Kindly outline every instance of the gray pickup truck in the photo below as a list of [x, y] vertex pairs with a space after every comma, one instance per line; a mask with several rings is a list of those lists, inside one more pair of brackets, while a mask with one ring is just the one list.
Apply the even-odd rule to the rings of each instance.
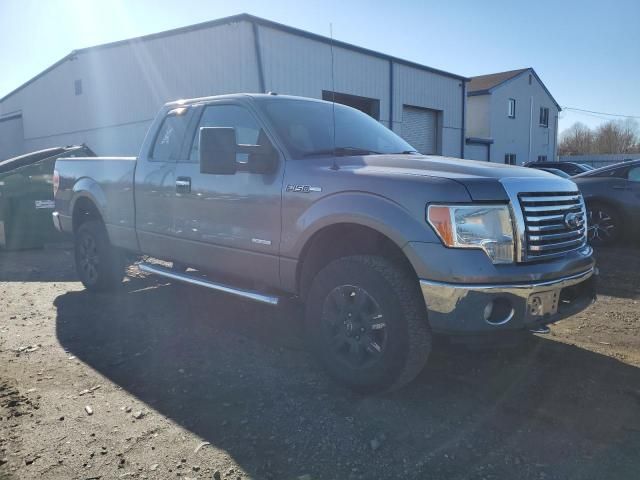
[[74, 233], [76, 269], [86, 289], [97, 291], [113, 289], [122, 282], [126, 257], [146, 255], [173, 263], [171, 268], [143, 262], [139, 266], [144, 271], [272, 305], [293, 296], [305, 305], [304, 321], [311, 349], [333, 378], [356, 390], [375, 391], [397, 388], [412, 380], [426, 363], [434, 333], [453, 335], [492, 335], [507, 331], [544, 331], [547, 325], [585, 309], [594, 299], [594, 259], [586, 241], [585, 206], [574, 182], [533, 169], [422, 155], [386, 127], [355, 109], [322, 101], [278, 95], [243, 95], [238, 94], [171, 102], [163, 107], [151, 126], [137, 158], [73, 158], [57, 160], [54, 178], [55, 202], [54, 223], [60, 231]]

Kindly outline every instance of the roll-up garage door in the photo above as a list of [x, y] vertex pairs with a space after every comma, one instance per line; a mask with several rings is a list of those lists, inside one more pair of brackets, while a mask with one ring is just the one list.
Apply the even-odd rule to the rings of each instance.
[[407, 106], [403, 106], [402, 125], [402, 137], [422, 154], [437, 154], [437, 111], [423, 108]]

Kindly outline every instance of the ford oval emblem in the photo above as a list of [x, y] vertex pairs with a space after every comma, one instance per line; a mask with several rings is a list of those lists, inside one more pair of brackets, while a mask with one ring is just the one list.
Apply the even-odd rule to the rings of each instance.
[[584, 224], [584, 220], [580, 214], [574, 212], [570, 212], [565, 215], [564, 220], [565, 225], [571, 230], [575, 230], [579, 228]]

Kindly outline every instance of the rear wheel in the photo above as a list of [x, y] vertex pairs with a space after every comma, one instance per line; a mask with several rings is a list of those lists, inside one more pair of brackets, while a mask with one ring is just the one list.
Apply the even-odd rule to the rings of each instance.
[[416, 280], [388, 259], [375, 256], [351, 256], [335, 260], [320, 271], [313, 280], [307, 299], [306, 312], [306, 324], [308, 337], [312, 350], [330, 375], [339, 382], [355, 390], [369, 392], [397, 389], [413, 380], [425, 365], [431, 348], [431, 334], [427, 322], [425, 306]]
[[84, 223], [78, 228], [75, 237], [75, 255], [76, 269], [82, 283], [90, 291], [106, 291], [113, 290], [120, 285], [124, 276], [124, 260], [121, 252], [114, 248], [110, 243], [106, 229], [103, 222], [92, 220]]
[[591, 244], [597, 247], [614, 245], [621, 237], [622, 233], [622, 227], [618, 213], [612, 208], [608, 206], [599, 204], [588, 205], [588, 238]]

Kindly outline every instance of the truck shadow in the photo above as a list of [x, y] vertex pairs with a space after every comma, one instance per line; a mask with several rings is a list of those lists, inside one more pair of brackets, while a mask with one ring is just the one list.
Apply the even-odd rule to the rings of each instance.
[[598, 294], [622, 298], [640, 299], [640, 259], [639, 250], [629, 245], [613, 248], [600, 248], [595, 250], [595, 256], [600, 273], [598, 281]]
[[75, 271], [73, 260], [73, 250], [66, 244], [43, 249], [37, 249], [13, 251], [0, 249], [0, 282], [60, 282], [77, 281], [77, 275]]
[[294, 478], [307, 472], [314, 478], [384, 478], [388, 471], [396, 478], [631, 478], [640, 470], [640, 370], [609, 357], [551, 340], [533, 338], [517, 350], [477, 353], [458, 347], [437, 347], [424, 371], [414, 384], [396, 393], [367, 397], [356, 395], [332, 384], [304, 352], [296, 316], [190, 287], [169, 284], [146, 278], [135, 278], [125, 283], [122, 291], [112, 295], [93, 295], [84, 291], [67, 293], [56, 298], [58, 339], [66, 350], [159, 413], [227, 452], [254, 478]]

